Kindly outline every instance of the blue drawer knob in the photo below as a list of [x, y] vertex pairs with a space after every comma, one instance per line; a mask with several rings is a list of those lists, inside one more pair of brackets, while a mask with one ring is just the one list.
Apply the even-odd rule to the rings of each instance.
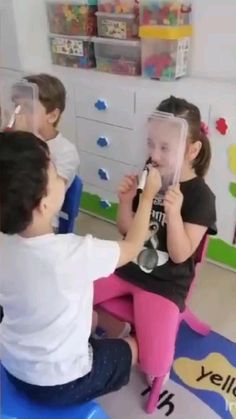
[[100, 205], [102, 209], [107, 209], [111, 207], [111, 203], [107, 200], [101, 199], [100, 201]]
[[101, 99], [98, 99], [96, 103], [94, 104], [95, 108], [99, 111], [104, 111], [108, 109], [108, 106], [106, 101]]
[[101, 168], [98, 170], [98, 174], [101, 180], [106, 181], [108, 181], [110, 179], [108, 171], [105, 169]]
[[109, 142], [108, 138], [102, 136], [100, 137], [99, 137], [97, 141], [97, 145], [102, 148], [108, 147], [109, 146]]

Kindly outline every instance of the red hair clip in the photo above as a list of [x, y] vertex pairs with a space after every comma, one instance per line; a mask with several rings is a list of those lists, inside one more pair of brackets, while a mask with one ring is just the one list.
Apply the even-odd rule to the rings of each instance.
[[202, 120], [200, 128], [201, 133], [202, 133], [207, 136], [208, 134], [209, 136], [209, 129], [208, 125], [204, 122]]

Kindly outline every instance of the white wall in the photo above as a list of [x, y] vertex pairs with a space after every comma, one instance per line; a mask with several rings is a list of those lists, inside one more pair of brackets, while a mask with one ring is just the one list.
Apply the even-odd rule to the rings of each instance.
[[236, 79], [236, 0], [193, 0], [194, 8], [194, 22], [195, 30], [194, 45], [192, 65], [192, 72], [194, 76], [201, 77], [210, 77], [230, 79]]
[[[228, 79], [236, 79], [236, 0], [193, 0], [194, 10], [194, 15], [195, 35], [193, 45], [192, 70], [192, 75], [196, 77], [210, 77]], [[19, 49], [20, 58], [23, 69], [33, 71], [46, 70], [50, 68], [50, 58], [48, 49], [47, 32], [48, 31], [44, 0], [7, 0], [9, 4], [13, 1], [15, 18]], [[9, 31], [1, 42], [8, 43], [12, 36], [12, 30], [8, 25], [4, 25]], [[9, 53], [9, 48], [4, 49]], [[12, 65], [12, 60], [7, 59]], [[0, 4], [5, 0], [0, 0]]]
[[19, 69], [21, 65], [18, 52], [19, 50], [17, 41], [16, 28], [16, 23], [14, 19], [13, 2], [12, 0], [0, 0], [0, 67], [8, 68], [13, 69]]
[[19, 51], [21, 63], [24, 70], [37, 71], [46, 70], [50, 65], [50, 58], [47, 38], [48, 28], [44, 0], [12, 0], [14, 5], [14, 9], [16, 25], [16, 29], [18, 38]]

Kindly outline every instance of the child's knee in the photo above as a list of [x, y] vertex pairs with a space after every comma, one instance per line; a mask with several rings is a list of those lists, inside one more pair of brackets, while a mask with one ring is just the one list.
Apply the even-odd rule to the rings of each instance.
[[138, 360], [138, 345], [136, 339], [130, 336], [124, 339], [128, 344], [131, 350], [132, 356], [132, 365], [133, 365], [137, 364]]

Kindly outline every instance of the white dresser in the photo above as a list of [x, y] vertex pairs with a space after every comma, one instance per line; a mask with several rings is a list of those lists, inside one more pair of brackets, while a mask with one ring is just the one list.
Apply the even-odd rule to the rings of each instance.
[[[141, 168], [145, 160], [145, 142], [140, 133], [141, 123], [137, 125], [136, 104], [136, 86], [129, 83], [134, 79], [115, 77], [97, 73], [93, 71], [75, 71], [70, 69], [66, 70], [67, 76], [58, 67], [54, 69], [57, 75], [63, 79], [67, 86], [69, 103], [69, 107], [62, 123], [62, 129], [75, 143], [79, 150], [81, 159], [80, 174], [83, 179], [85, 191], [82, 204], [83, 209], [106, 219], [114, 220], [116, 209], [116, 190], [123, 175]], [[121, 81], [127, 81], [123, 86]]]

